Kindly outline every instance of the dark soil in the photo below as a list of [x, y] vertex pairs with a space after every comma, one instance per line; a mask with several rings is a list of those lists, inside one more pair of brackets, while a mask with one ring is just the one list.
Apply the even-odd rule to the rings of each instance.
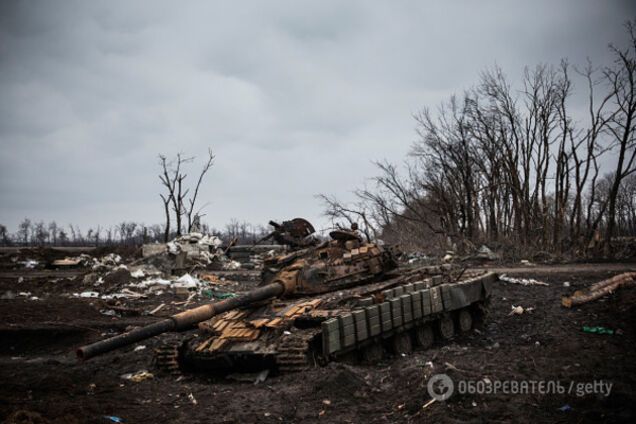
[[[52, 423], [108, 423], [106, 416], [119, 416], [128, 423], [293, 422], [572, 422], [636, 422], [636, 289], [622, 289], [604, 299], [568, 311], [560, 305], [560, 296], [633, 267], [614, 265], [572, 266], [562, 269], [507, 269], [516, 276], [531, 276], [549, 283], [549, 287], [496, 283], [489, 316], [482, 328], [435, 347], [404, 357], [388, 358], [375, 366], [337, 363], [298, 374], [271, 376], [260, 385], [219, 377], [189, 374], [178, 377], [161, 375], [136, 383], [120, 378], [122, 374], [148, 369], [153, 372], [152, 349], [173, 336], [167, 335], [143, 343], [147, 348], [135, 352], [132, 347], [84, 362], [77, 362], [72, 351], [79, 345], [122, 330], [126, 326], [152, 322], [154, 316], [114, 317], [100, 314], [101, 305], [94, 299], [64, 298], [65, 293], [83, 290], [80, 277], [24, 278], [20, 285], [7, 274], [0, 276], [0, 291], [29, 291], [44, 299], [36, 301], [21, 297], [0, 301], [0, 420], [7, 422]], [[426, 386], [431, 374], [446, 373], [457, 383], [461, 380], [528, 380], [559, 381], [567, 390], [573, 381], [575, 390], [562, 394], [455, 394], [445, 402], [435, 402], [424, 408], [430, 399]], [[577, 397], [576, 383], [590, 383], [600, 379], [613, 384], [610, 395], [592, 394]], [[175, 301], [173, 294], [136, 301], [125, 306], [148, 310], [162, 302]], [[605, 326], [617, 332], [612, 336], [583, 333], [583, 326]], [[510, 315], [511, 305], [536, 308], [521, 315]], [[164, 313], [172, 313], [180, 307], [171, 303]], [[562, 287], [565, 280], [572, 285], [568, 288]]]

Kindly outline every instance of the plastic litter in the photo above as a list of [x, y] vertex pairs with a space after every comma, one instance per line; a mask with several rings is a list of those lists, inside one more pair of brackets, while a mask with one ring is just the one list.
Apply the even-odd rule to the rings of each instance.
[[583, 326], [582, 329], [584, 333], [599, 334], [612, 335], [614, 334], [614, 330], [605, 327], [599, 326]]
[[177, 279], [177, 280], [173, 285], [174, 287], [191, 288], [196, 288], [200, 286], [201, 282], [197, 279], [193, 277], [189, 274], [184, 274], [184, 275]]
[[125, 423], [125, 421], [123, 418], [115, 416], [104, 416], [104, 418], [112, 422], [117, 423]]

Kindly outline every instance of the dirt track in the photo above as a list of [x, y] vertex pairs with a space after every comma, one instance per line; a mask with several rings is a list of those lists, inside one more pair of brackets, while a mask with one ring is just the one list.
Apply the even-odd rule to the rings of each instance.
[[[456, 422], [469, 420], [495, 422], [634, 422], [636, 414], [636, 289], [621, 290], [605, 299], [569, 311], [560, 306], [560, 296], [624, 270], [635, 270], [633, 265], [577, 265], [506, 269], [509, 274], [532, 276], [549, 283], [549, 287], [516, 285], [499, 282], [495, 287], [490, 316], [483, 328], [457, 338], [451, 343], [371, 366], [334, 364], [299, 374], [271, 376], [262, 384], [188, 374], [179, 378], [162, 375], [136, 384], [122, 379], [121, 374], [152, 368], [150, 351], [161, 339], [145, 343], [147, 349], [135, 352], [130, 348], [82, 363], [76, 362], [71, 351], [81, 343], [99, 338], [120, 320], [129, 320], [119, 326], [150, 318], [116, 319], [102, 315], [85, 299], [68, 299], [51, 294], [57, 286], [60, 292], [73, 289], [72, 282], [62, 281], [56, 283], [25, 279], [20, 288], [41, 295], [38, 290], [50, 293], [47, 302], [22, 299], [1, 300], [0, 382], [0, 419], [5, 420], [20, 410], [31, 411], [30, 422], [107, 423], [106, 415], [116, 415], [129, 423], [148, 422]], [[429, 376], [445, 372], [455, 380], [558, 380], [568, 387], [570, 382], [585, 383], [601, 379], [613, 384], [610, 396], [595, 395], [579, 396], [575, 393], [556, 395], [526, 394], [454, 394], [446, 403], [436, 402], [422, 410], [429, 398], [426, 387]], [[581, 329], [582, 325], [604, 326], [621, 331], [614, 335], [586, 334]], [[535, 307], [534, 311], [520, 315], [509, 315], [512, 305]], [[0, 275], [0, 292], [12, 287], [11, 278]], [[564, 288], [563, 281], [569, 281], [572, 287]]]

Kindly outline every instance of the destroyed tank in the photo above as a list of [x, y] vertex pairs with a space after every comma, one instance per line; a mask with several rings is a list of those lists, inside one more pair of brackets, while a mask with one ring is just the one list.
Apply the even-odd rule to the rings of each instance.
[[279, 256], [266, 262], [264, 278], [259, 286], [239, 296], [196, 307], [157, 322], [78, 349], [78, 357], [85, 359], [167, 332], [193, 330], [182, 342], [158, 350], [157, 363], [161, 368], [176, 371], [183, 369], [248, 372], [269, 369], [281, 372], [298, 370], [345, 358], [373, 362], [381, 359], [386, 351], [396, 354], [409, 353], [414, 345], [424, 348], [430, 347], [436, 339], [451, 339], [455, 333], [468, 331], [482, 317], [491, 292], [491, 285], [498, 277], [492, 273], [462, 273], [447, 265], [423, 267], [398, 267], [396, 248], [361, 241], [355, 232], [339, 230], [331, 233], [331, 240]]

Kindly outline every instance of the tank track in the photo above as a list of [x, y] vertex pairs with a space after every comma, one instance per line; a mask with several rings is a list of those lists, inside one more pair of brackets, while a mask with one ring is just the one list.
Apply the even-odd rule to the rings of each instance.
[[181, 375], [180, 360], [180, 350], [183, 342], [173, 341], [171, 342], [167, 342], [155, 349], [154, 366], [161, 372], [175, 376]]
[[310, 367], [307, 359], [308, 347], [308, 343], [306, 338], [301, 336], [292, 334], [287, 336], [282, 339], [277, 348], [276, 363], [280, 372], [295, 372], [304, 370]]

